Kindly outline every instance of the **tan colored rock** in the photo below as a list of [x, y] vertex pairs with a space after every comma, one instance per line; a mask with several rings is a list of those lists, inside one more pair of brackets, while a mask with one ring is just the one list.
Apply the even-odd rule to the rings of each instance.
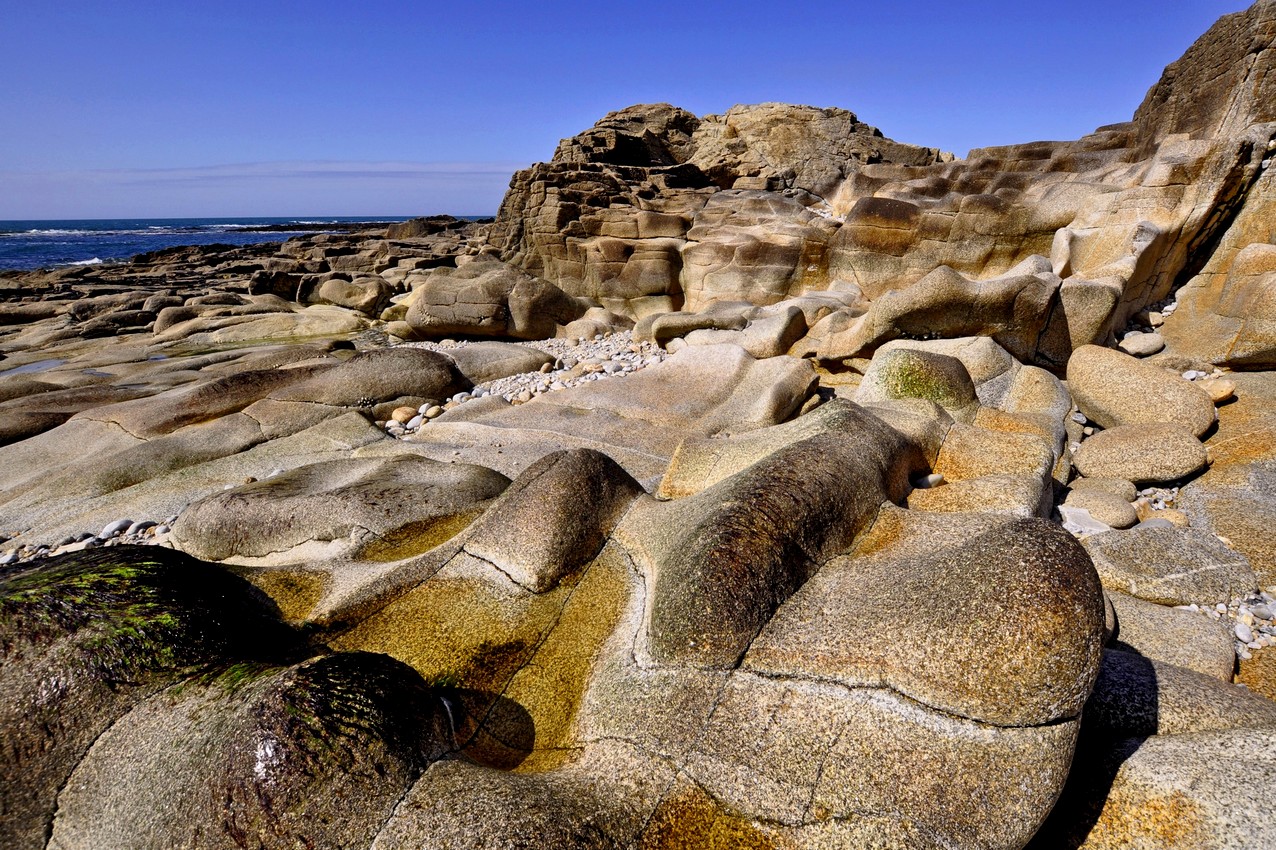
[[725, 191], [714, 194], [695, 218], [682, 251], [683, 270], [681, 276], [688, 310], [698, 310], [715, 301], [744, 301], [761, 305], [776, 303], [793, 294], [818, 287], [825, 279], [811, 275], [823, 271], [825, 246], [834, 229], [834, 223], [808, 210], [795, 200], [770, 193]]
[[1091, 490], [1096, 490], [1118, 496], [1124, 501], [1133, 502], [1137, 497], [1137, 490], [1134, 484], [1127, 479], [1117, 478], [1087, 477], [1078, 477], [1069, 483], [1069, 488], [1074, 491]]
[[1108, 590], [1106, 595], [1115, 610], [1116, 626], [1112, 648], [1134, 653], [1204, 674], [1231, 683], [1236, 662], [1235, 637], [1227, 620], [1213, 620], [1193, 611], [1178, 609], [1145, 601], [1115, 590]]
[[1139, 518], [1133, 506], [1120, 496], [1095, 488], [1083, 489], [1070, 491], [1063, 503], [1069, 506], [1087, 510], [1093, 518], [1107, 525], [1117, 529], [1129, 528], [1138, 522]]
[[941, 406], [956, 418], [968, 420], [973, 419], [978, 402], [971, 376], [961, 361], [948, 355], [907, 348], [893, 348], [874, 357], [855, 394], [855, 401], [861, 405], [907, 398], [915, 398], [929, 400]]
[[509, 484], [508, 479], [492, 470], [463, 464], [446, 464], [406, 455], [384, 459], [333, 461], [308, 465], [198, 501], [180, 515], [172, 533], [181, 549], [204, 559], [240, 561], [265, 558], [276, 564], [308, 559], [321, 550], [332, 556], [345, 551], [358, 552], [375, 561], [394, 560], [427, 550], [451, 537]]
[[1038, 476], [1007, 473], [994, 473], [957, 481], [926, 489], [916, 489], [908, 496], [907, 505], [912, 510], [954, 513], [998, 513], [1027, 518], [1043, 514], [1044, 484]]
[[437, 337], [455, 334], [541, 339], [554, 337], [558, 325], [569, 323], [584, 314], [587, 308], [549, 282], [531, 277], [490, 257], [453, 269], [435, 269], [421, 287], [407, 314], [406, 320], [419, 334]]
[[1214, 605], [1255, 591], [1257, 584], [1252, 568], [1246, 559], [1213, 536], [1196, 529], [1173, 529], [1149, 527], [1137, 527], [1132, 529], [1092, 535], [1082, 540], [1106, 589], [1118, 590], [1147, 601], [1165, 605], [1198, 603]]
[[[1276, 839], [1269, 800], [1253, 791], [1254, 786], [1276, 778], [1276, 759], [1273, 755], [1273, 730], [1269, 728], [1237, 729], [1099, 741], [1079, 752], [1072, 780], [1051, 817], [1041, 829], [1038, 844], [1044, 848], [1068, 847], [1095, 850], [1142, 847], [1164, 850], [1222, 850], [1235, 847], [1264, 846]], [[1247, 753], [1248, 775], [1218, 769], [1238, 752]]]
[[1208, 458], [1205, 448], [1188, 429], [1175, 423], [1121, 425], [1099, 432], [1086, 439], [1074, 455], [1074, 462], [1080, 474], [1090, 477], [1126, 479], [1138, 485], [1172, 482], [1197, 473], [1207, 466]]
[[[889, 685], [928, 706], [991, 723], [1043, 722], [1077, 715], [1090, 690], [1087, 678], [1097, 658], [1103, 623], [1102, 592], [1080, 546], [1066, 533], [1044, 520], [1017, 520], [987, 532], [946, 553], [905, 560], [886, 558], [842, 561], [826, 567], [785, 607], [753, 644], [744, 662], [748, 668], [771, 675], [802, 670], [849, 685]], [[958, 687], [943, 667], [949, 657], [1001, 672], [972, 687]], [[1060, 635], [1067, 651], [1017, 639], [1017, 618], [1030, 615], [1034, 630], [1045, 629]], [[1051, 586], [1053, 604], [1027, 614], [1016, 602], [1041, 582]], [[885, 625], [912, 618], [932, 637], [926, 642], [911, 640], [910, 631]], [[923, 602], [938, 584], [949, 589], [945, 606]], [[982, 609], [985, 626], [977, 629], [966, 613]], [[1002, 576], [991, 582], [979, 576], [985, 568]], [[933, 630], [920, 625], [933, 619], [948, 625]], [[1012, 699], [999, 694], [1003, 688], [1016, 692]], [[1073, 684], [1058, 691], [1057, 684], [1071, 679]], [[1065, 667], [1073, 672], [1055, 676]]]
[[1204, 434], [1215, 422], [1214, 405], [1208, 394], [1198, 386], [1160, 368], [1140, 361], [1126, 354], [1097, 346], [1085, 346], [1075, 351], [1068, 363], [1068, 386], [1080, 410], [1092, 421], [1105, 428], [1135, 424], [1180, 423], [1197, 436]]
[[1216, 405], [1229, 400], [1234, 396], [1236, 387], [1234, 382], [1223, 378], [1217, 378], [1200, 381], [1199, 384], [1207, 393]]
[[1020, 360], [1032, 360], [1060, 280], [1048, 270], [1029, 258], [1020, 271], [995, 280], [971, 281], [951, 268], [941, 267], [905, 289], [885, 293], [873, 302], [868, 311], [844, 331], [823, 339], [814, 354], [825, 359], [839, 359], [856, 356], [885, 342], [902, 337], [921, 336], [959, 337], [990, 336]]
[[1137, 653], [1108, 649], [1104, 653], [1094, 690], [1086, 704], [1084, 720], [1087, 729], [1109, 738], [1179, 734], [1276, 725], [1276, 702], [1209, 675], [1144, 657]]
[[388, 283], [382, 277], [364, 275], [349, 281], [334, 278], [324, 282], [320, 287], [317, 294], [321, 303], [328, 303], [354, 310], [370, 316], [377, 316], [387, 303], [392, 292]]

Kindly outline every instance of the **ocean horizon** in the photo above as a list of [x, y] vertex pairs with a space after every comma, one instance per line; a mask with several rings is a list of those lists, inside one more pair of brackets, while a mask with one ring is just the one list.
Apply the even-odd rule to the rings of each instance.
[[[244, 245], [284, 240], [303, 233], [322, 232], [325, 225], [343, 225], [363, 223], [407, 221], [413, 216], [390, 216], [239, 217], [112, 219], [0, 220], [0, 271], [26, 270], [123, 262], [139, 254], [176, 246], [216, 244]], [[456, 216], [460, 218], [476, 219], [482, 216]]]

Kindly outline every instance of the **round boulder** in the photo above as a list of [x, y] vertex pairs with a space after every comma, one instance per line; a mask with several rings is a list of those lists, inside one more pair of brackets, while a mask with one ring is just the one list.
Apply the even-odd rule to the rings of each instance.
[[1126, 353], [1088, 344], [1077, 349], [1068, 361], [1067, 378], [1070, 391], [1080, 410], [1090, 420], [1105, 428], [1133, 424], [1174, 422], [1183, 423], [1195, 437], [1204, 434], [1215, 422], [1214, 403], [1203, 389], [1162, 368], [1139, 360]]
[[1126, 479], [1140, 485], [1170, 482], [1187, 477], [1204, 469], [1209, 464], [1205, 447], [1187, 427], [1173, 423], [1119, 426], [1098, 433], [1086, 440], [1075, 454], [1074, 462], [1078, 470], [1087, 477], [1101, 477]]

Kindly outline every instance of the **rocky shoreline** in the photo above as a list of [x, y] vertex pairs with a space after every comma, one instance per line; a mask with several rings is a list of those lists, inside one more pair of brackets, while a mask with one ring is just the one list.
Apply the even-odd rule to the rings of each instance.
[[1216, 24], [1153, 87], [1133, 118], [1080, 139], [975, 150], [966, 159], [892, 141], [845, 110], [765, 104], [702, 117], [665, 104], [624, 108], [560, 144], [551, 161], [517, 173], [495, 221], [431, 219], [254, 245], [170, 249], [113, 264], [0, 275], [0, 843], [7, 847], [574, 847], [1236, 848], [1276, 843], [1276, 629], [1276, 2], [1265, 0]]

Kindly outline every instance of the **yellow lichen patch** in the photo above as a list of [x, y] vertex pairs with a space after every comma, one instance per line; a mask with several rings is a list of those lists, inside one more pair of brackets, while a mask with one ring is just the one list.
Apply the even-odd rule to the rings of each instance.
[[1103, 850], [1121, 848], [1157, 848], [1161, 850], [1186, 850], [1207, 845], [1209, 837], [1198, 805], [1184, 793], [1176, 791], [1164, 795], [1143, 793], [1135, 789], [1113, 789], [1084, 845], [1089, 850]]
[[1030, 434], [1040, 437], [1048, 442], [1053, 442], [1054, 436], [1045, 417], [1027, 413], [1010, 413], [994, 408], [980, 407], [974, 419], [975, 426], [1002, 433]]
[[[604, 643], [616, 628], [630, 591], [628, 572], [613, 547], [607, 547], [587, 569], [564, 608], [556, 624], [529, 662], [516, 673], [505, 692], [505, 697], [525, 708], [534, 722], [536, 733], [535, 749], [559, 748], [569, 743], [567, 737], [596, 659]], [[500, 736], [500, 729], [492, 728], [493, 734]]]
[[1276, 538], [1272, 536], [1271, 515], [1268, 506], [1256, 500], [1223, 496], [1219, 498], [1211, 499], [1206, 503], [1206, 511], [1214, 532], [1227, 539], [1229, 546], [1244, 555], [1256, 573], [1259, 585], [1264, 587], [1276, 583]]
[[956, 424], [950, 430], [940, 450], [934, 470], [951, 482], [1000, 473], [1036, 475], [1044, 479], [1052, 470], [1055, 458], [1049, 442], [1036, 434], [1021, 433], [1015, 434]]
[[433, 517], [406, 525], [368, 541], [352, 554], [355, 559], [376, 562], [390, 562], [405, 559], [428, 551], [444, 543], [466, 528], [482, 513], [481, 509], [449, 516]]
[[697, 787], [663, 800], [657, 808], [641, 840], [641, 850], [761, 850], [778, 850], [792, 845], [787, 842], [777, 843], [778, 838], [748, 819], [728, 811]]
[[270, 597], [278, 607], [282, 618], [287, 622], [302, 622], [324, 595], [328, 583], [326, 573], [302, 569], [284, 568], [259, 568], [239, 566], [229, 566], [230, 570], [242, 576]]
[[891, 548], [905, 536], [907, 515], [905, 511], [888, 507], [884, 507], [878, 514], [874, 522], [855, 543], [853, 555], [863, 557], [875, 554]]
[[539, 595], [466, 575], [457, 575], [446, 567], [440, 573], [330, 642], [334, 649], [383, 652], [413, 667], [428, 681], [497, 694], [503, 691], [513, 673], [523, 665], [556, 619], [567, 589], [561, 588]]
[[1251, 659], [1244, 659], [1239, 662], [1239, 672], [1235, 680], [1244, 685], [1254, 692], [1276, 701], [1276, 648], [1253, 650]]

